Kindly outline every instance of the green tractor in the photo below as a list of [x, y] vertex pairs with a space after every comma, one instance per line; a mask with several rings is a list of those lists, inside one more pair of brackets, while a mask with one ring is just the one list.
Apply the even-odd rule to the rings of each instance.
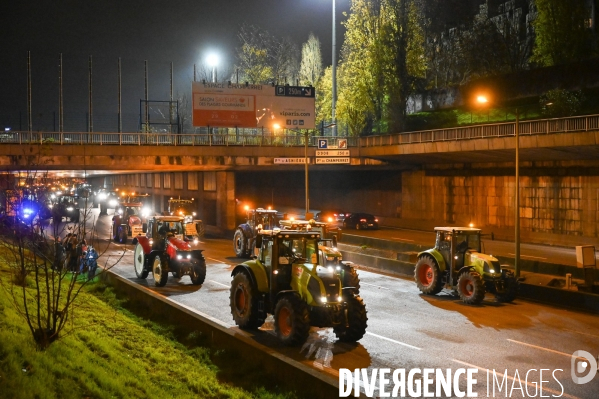
[[419, 290], [425, 294], [435, 295], [444, 288], [453, 289], [465, 304], [478, 304], [482, 302], [487, 291], [494, 293], [498, 302], [512, 302], [517, 295], [518, 283], [513, 273], [509, 270], [501, 267], [498, 260], [494, 257], [481, 252], [481, 229], [467, 227], [436, 227], [436, 240], [435, 247], [418, 254], [418, 260], [415, 266], [414, 277]]
[[230, 302], [231, 312], [236, 325], [243, 329], [256, 329], [262, 325], [269, 314], [274, 315], [274, 330], [279, 339], [286, 345], [301, 345], [308, 339], [310, 326], [325, 327], [332, 327], [338, 339], [343, 342], [355, 342], [361, 339], [366, 332], [367, 322], [366, 308], [362, 299], [354, 293], [354, 287], [344, 287], [340, 278], [334, 269], [319, 264], [317, 251], [320, 243], [320, 234], [316, 232], [293, 230], [281, 230], [277, 228], [271, 230], [260, 230], [256, 237], [257, 256], [235, 267], [232, 273], [232, 283], [230, 291]]
[[337, 246], [341, 231], [337, 229], [330, 230], [327, 223], [322, 222], [318, 222], [312, 219], [310, 221], [302, 220], [287, 219], [278, 221], [283, 230], [297, 230], [318, 232], [321, 237], [319, 244], [319, 264], [334, 269], [339, 276], [344, 287], [354, 287], [354, 293], [359, 295], [360, 282], [359, 277], [355, 269], [353, 262], [347, 261], [343, 261], [342, 255]]

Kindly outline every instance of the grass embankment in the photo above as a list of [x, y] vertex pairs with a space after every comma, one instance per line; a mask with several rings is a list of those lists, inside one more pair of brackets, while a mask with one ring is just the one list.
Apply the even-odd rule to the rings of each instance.
[[[31, 335], [24, 321], [15, 311], [5, 290], [0, 287], [0, 398], [273, 398], [296, 398], [294, 394], [287, 393], [278, 388], [249, 361], [243, 362], [234, 353], [207, 347], [201, 334], [180, 335], [175, 326], [163, 325], [141, 318], [133, 311], [126, 309], [127, 304], [119, 300], [110, 289], [99, 283], [93, 283], [81, 293], [78, 302], [81, 306], [76, 309], [65, 333], [45, 351], [37, 351]], [[1, 274], [7, 270], [0, 266]]]

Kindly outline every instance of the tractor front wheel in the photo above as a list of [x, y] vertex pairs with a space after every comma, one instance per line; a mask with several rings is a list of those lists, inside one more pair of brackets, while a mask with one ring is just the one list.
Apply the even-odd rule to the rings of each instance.
[[342, 342], [355, 342], [361, 339], [365, 335], [367, 326], [367, 312], [363, 300], [358, 296], [353, 296], [347, 299], [347, 305], [345, 317], [342, 319], [342, 323], [334, 328], [334, 331], [338, 339]]
[[193, 268], [190, 274], [190, 277], [193, 285], [199, 285], [203, 284], [204, 281], [206, 276], [206, 263], [199, 260], [192, 260], [193, 266]]
[[425, 294], [434, 295], [440, 292], [443, 287], [440, 270], [435, 260], [429, 256], [421, 256], [415, 267], [414, 276], [418, 289]]
[[164, 259], [160, 256], [156, 256], [153, 265], [153, 270], [152, 268], [155, 284], [156, 287], [162, 287], [166, 285], [168, 278], [168, 263], [166, 259]]
[[138, 243], [135, 248], [134, 253], [134, 265], [136, 276], [141, 279], [146, 279], [149, 273], [149, 271], [145, 269], [145, 254], [142, 245]]
[[264, 319], [258, 314], [258, 292], [256, 287], [252, 283], [248, 275], [244, 272], [238, 272], [233, 278], [230, 291], [230, 305], [231, 311], [235, 324], [242, 329], [255, 329], [259, 327], [264, 323]]
[[480, 304], [484, 298], [485, 294], [485, 287], [479, 274], [473, 271], [465, 270], [460, 275], [458, 279], [458, 293], [463, 302], [470, 305]]
[[310, 323], [309, 309], [306, 303], [296, 295], [287, 295], [279, 300], [275, 308], [274, 321], [275, 333], [284, 345], [291, 346], [303, 344], [307, 339], [309, 335]]
[[515, 277], [512, 272], [506, 272], [504, 276], [503, 287], [503, 291], [496, 291], [495, 295], [497, 302], [508, 303], [512, 302], [516, 298], [518, 289], [518, 283]]
[[240, 258], [244, 258], [248, 257], [250, 252], [248, 247], [247, 238], [241, 229], [236, 229], [234, 236], [234, 249], [236, 256]]

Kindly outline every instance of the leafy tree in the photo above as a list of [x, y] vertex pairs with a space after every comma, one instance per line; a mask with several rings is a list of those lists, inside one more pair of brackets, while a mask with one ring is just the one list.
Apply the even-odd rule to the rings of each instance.
[[371, 127], [380, 132], [385, 131], [387, 126], [396, 131], [403, 131], [405, 124], [405, 112], [408, 95], [414, 91], [418, 78], [423, 77], [425, 72], [424, 41], [420, 8], [421, 4], [416, 0], [381, 0], [375, 1], [353, 0], [346, 26], [346, 34], [341, 60], [342, 79], [338, 79], [340, 85], [338, 107], [338, 117], [346, 122], [360, 115], [364, 118], [366, 127]]
[[302, 57], [300, 67], [300, 79], [301, 85], [307, 86], [310, 85], [316, 86], [319, 79], [322, 74], [323, 69], [322, 64], [321, 48], [319, 39], [311, 33], [306, 43], [303, 44], [302, 49]]
[[590, 53], [590, 32], [586, 25], [586, 19], [589, 13], [586, 8], [584, 0], [535, 0], [538, 16], [533, 22], [535, 33], [535, 39], [532, 61], [544, 66], [548, 66], [578, 61], [588, 57]]
[[[316, 85], [316, 96], [315, 100], [316, 116], [316, 120], [317, 124], [323, 121], [328, 121], [332, 120], [332, 67], [326, 67], [322, 76], [318, 81]], [[337, 74], [338, 79], [341, 75], [341, 69], [338, 69]]]
[[540, 97], [540, 103], [543, 114], [548, 117], [564, 117], [571, 116], [577, 113], [580, 108], [583, 101], [584, 101], [584, 97], [581, 91], [576, 91], [572, 92], [562, 89], [555, 89], [547, 92]]

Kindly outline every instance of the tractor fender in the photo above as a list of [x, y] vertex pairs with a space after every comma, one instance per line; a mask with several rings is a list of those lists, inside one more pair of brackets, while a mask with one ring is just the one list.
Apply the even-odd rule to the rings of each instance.
[[145, 254], [149, 254], [150, 253], [152, 249], [148, 238], [143, 236], [140, 236], [136, 237], [137, 242], [136, 243], [140, 244], [143, 248]]
[[283, 290], [276, 294], [275, 299], [275, 305], [276, 307], [276, 303], [283, 297], [289, 295], [294, 295], [298, 297], [301, 301], [301, 296], [299, 292], [295, 290]]
[[432, 255], [439, 267], [440, 271], [444, 271], [447, 269], [445, 261], [443, 258], [442, 254], [438, 251], [436, 249], [432, 248], [422, 252], [418, 253], [417, 258], [420, 259], [420, 257], [426, 254]]
[[[478, 273], [478, 272], [475, 267], [471, 266], [465, 266], [463, 267], [457, 271], [456, 278], [462, 274], [462, 272], [466, 271]], [[482, 278], [482, 273], [481, 276]]]
[[238, 265], [232, 270], [231, 277], [240, 272], [244, 272], [247, 274], [254, 285], [261, 292], [268, 292], [269, 288], [268, 278], [265, 271], [263, 267], [258, 264], [254, 261]]
[[193, 258], [200, 259], [204, 259], [204, 256], [202, 255], [203, 249], [195, 249], [190, 251]]

